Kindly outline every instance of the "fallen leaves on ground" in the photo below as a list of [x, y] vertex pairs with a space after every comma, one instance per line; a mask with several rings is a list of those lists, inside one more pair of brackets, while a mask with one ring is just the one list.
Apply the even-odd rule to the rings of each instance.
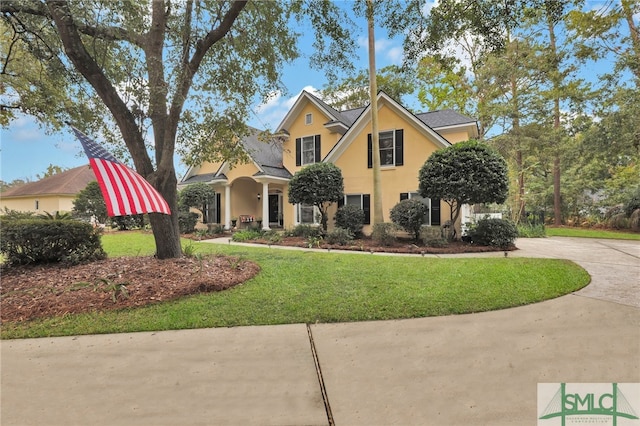
[[99, 311], [143, 306], [202, 292], [221, 291], [242, 283], [256, 275], [260, 269], [256, 263], [228, 256], [212, 256], [201, 258], [183, 258], [159, 260], [153, 257], [121, 257], [72, 266], [64, 266], [59, 264], [3, 267], [1, 271], [0, 304], [1, 322], [14, 321], [24, 321], [38, 318], [93, 311]]

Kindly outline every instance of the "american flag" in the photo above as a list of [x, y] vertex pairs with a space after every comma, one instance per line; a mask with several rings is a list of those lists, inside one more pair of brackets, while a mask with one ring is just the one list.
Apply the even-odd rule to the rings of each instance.
[[102, 192], [107, 207], [108, 217], [116, 216], [133, 215], [145, 213], [154, 213], [171, 214], [168, 204], [156, 189], [151, 186], [143, 177], [119, 161], [107, 151], [73, 126], [72, 129], [81, 143], [89, 160]]

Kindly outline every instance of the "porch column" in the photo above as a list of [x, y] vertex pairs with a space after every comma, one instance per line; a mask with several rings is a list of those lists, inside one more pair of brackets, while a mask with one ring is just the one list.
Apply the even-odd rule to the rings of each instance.
[[262, 187], [263, 185], [262, 192], [262, 230], [270, 230], [269, 223], [269, 187], [268, 182], [263, 182]]
[[225, 186], [225, 224], [224, 226], [226, 230], [230, 230], [231, 228], [231, 198], [230, 200], [231, 194], [230, 185], [228, 184], [226, 185]]

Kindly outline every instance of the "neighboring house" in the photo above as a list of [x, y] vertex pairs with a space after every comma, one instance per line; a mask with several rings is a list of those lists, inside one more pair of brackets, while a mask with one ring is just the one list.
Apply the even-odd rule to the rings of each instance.
[[94, 173], [88, 164], [44, 178], [35, 182], [31, 182], [8, 190], [0, 194], [0, 214], [4, 213], [5, 208], [16, 211], [40, 213], [72, 212], [73, 207], [73, 201], [81, 190], [85, 189], [88, 183], [96, 180]]
[[[365, 211], [365, 232], [370, 232], [372, 197], [373, 192], [370, 106], [339, 112], [308, 92], [303, 92], [275, 131], [281, 140], [279, 144], [262, 142], [257, 139], [258, 130], [254, 130], [250, 136], [241, 141], [252, 161], [232, 168], [226, 163], [207, 163], [189, 169], [179, 185], [183, 186], [195, 182], [210, 183], [218, 194], [215, 206], [210, 206], [209, 221], [222, 224], [228, 229], [232, 219], [238, 219], [238, 227], [244, 227], [253, 220], [262, 220], [262, 227], [266, 230], [275, 226], [289, 228], [299, 224], [316, 224], [320, 219], [312, 206], [290, 204], [287, 198], [289, 178], [307, 164], [318, 162], [332, 162], [341, 169], [344, 180], [344, 199], [340, 204], [356, 204]], [[434, 151], [478, 136], [477, 121], [450, 110], [438, 111], [414, 115], [382, 91], [378, 96], [381, 171], [384, 219], [388, 222], [390, 209], [403, 199], [417, 197], [419, 169]], [[440, 225], [449, 217], [448, 205], [440, 200], [423, 200], [430, 208], [425, 224]], [[333, 206], [329, 213], [331, 220], [338, 206]]]

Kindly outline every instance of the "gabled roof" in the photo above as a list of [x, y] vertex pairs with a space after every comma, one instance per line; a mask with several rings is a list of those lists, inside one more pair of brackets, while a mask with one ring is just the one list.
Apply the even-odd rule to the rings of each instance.
[[359, 114], [354, 116], [354, 114], [347, 111], [340, 112], [312, 94], [306, 91], [302, 91], [293, 106], [288, 112], [281, 123], [277, 128], [276, 132], [282, 132], [287, 131], [290, 126], [300, 113], [306, 102], [310, 102], [313, 104], [324, 114], [327, 121], [325, 125], [329, 127], [334, 126], [340, 126], [346, 131], [353, 123]]
[[[422, 120], [419, 119], [409, 111], [381, 90], [378, 94], [378, 105], [383, 103], [400, 115], [406, 117], [408, 123], [413, 124], [419, 131], [428, 136], [443, 148], [451, 145], [448, 141]], [[370, 105], [363, 109], [354, 123], [349, 128], [323, 160], [326, 162], [335, 162], [340, 155], [346, 150], [355, 137], [363, 131], [371, 119], [371, 107]]]
[[[288, 179], [292, 177], [291, 173], [282, 165], [282, 146], [275, 143], [269, 143], [261, 140], [260, 136], [263, 131], [249, 126], [249, 134], [243, 138], [240, 142], [251, 160], [259, 170], [254, 176], [271, 176]], [[218, 170], [214, 173], [199, 174], [191, 175], [193, 168], [190, 168], [183, 179], [179, 182], [179, 186], [199, 182], [227, 181], [227, 177], [223, 173], [229, 169], [229, 163], [225, 161], [221, 165]]]
[[[296, 118], [300, 113], [300, 109], [304, 106], [306, 102], [311, 102], [325, 115], [327, 120], [324, 126], [335, 132], [336, 131], [344, 135], [353, 125], [360, 116], [366, 111], [368, 107], [361, 107], [343, 111], [339, 111], [332, 107], [316, 96], [303, 90], [302, 92], [277, 129], [277, 132], [285, 133]], [[472, 126], [477, 129], [477, 120], [473, 118], [463, 115], [450, 109], [436, 111], [419, 113], [413, 116], [434, 130], [443, 130], [447, 128], [461, 126]]]
[[95, 176], [89, 164], [83, 166], [77, 167], [45, 178], [35, 182], [31, 182], [8, 190], [0, 194], [1, 198], [10, 197], [22, 197], [42, 195], [75, 195], [84, 189], [91, 182], [96, 180]]

